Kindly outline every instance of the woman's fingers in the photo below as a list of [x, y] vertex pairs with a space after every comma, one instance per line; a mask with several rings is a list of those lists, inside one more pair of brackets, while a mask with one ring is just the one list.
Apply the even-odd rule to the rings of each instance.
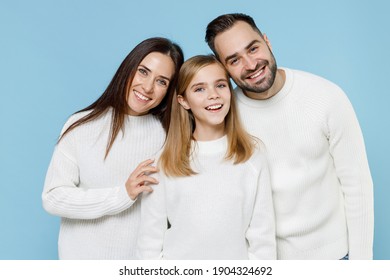
[[133, 185], [134, 183], [136, 187], [139, 186], [145, 185], [145, 183], [158, 184], [158, 180], [156, 178], [145, 175], [143, 175], [141, 176], [136, 178], [133, 182]]
[[154, 161], [153, 159], [149, 159], [140, 163], [136, 168], [130, 175], [128, 179], [125, 184], [128, 194], [133, 200], [137, 198], [138, 195], [144, 191], [149, 192], [153, 191], [151, 187], [147, 184], [158, 184], [158, 180], [155, 178], [148, 175], [158, 172], [157, 167], [151, 165]]
[[154, 173], [158, 172], [158, 171], [157, 167], [150, 165], [155, 161], [152, 159], [148, 159], [148, 160], [141, 162], [131, 174], [130, 177], [138, 177], [143, 175], [146, 173]]
[[158, 172], [158, 171], [157, 167], [153, 166], [149, 166], [151, 165], [143, 167], [142, 168], [138, 170], [138, 174], [135, 174], [134, 173], [135, 177], [139, 177], [146, 174], [146, 175], [150, 175], [149, 174]]

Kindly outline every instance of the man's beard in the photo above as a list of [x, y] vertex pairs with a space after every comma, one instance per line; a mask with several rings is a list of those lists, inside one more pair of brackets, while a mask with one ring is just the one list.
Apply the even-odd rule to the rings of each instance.
[[247, 91], [257, 93], [262, 93], [266, 91], [273, 85], [276, 75], [277, 69], [277, 65], [274, 57], [272, 53], [271, 52], [272, 58], [268, 63], [267, 67], [268, 66], [270, 71], [270, 75], [266, 76], [260, 81], [256, 84], [251, 85], [245, 82], [245, 77], [248, 77], [251, 73], [255, 73], [265, 65], [259, 62], [258, 64], [257, 64], [255, 69], [251, 71], [246, 71], [242, 76], [241, 74], [240, 80], [234, 82], [245, 92]]

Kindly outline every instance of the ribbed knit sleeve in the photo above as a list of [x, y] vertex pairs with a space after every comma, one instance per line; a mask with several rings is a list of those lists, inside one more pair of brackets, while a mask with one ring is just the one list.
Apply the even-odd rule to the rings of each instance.
[[340, 90], [334, 97], [331, 103], [328, 121], [329, 135], [329, 147], [332, 157], [333, 155], [336, 172], [341, 184], [345, 200], [345, 208], [348, 228], [349, 256], [350, 259], [372, 259], [373, 229], [374, 218], [373, 213], [373, 185], [366, 155], [365, 147], [362, 133], [352, 106], [344, 93]]
[[120, 186], [115, 186], [104, 188], [79, 188], [79, 169], [75, 162], [70, 159], [59, 147], [57, 147], [52, 158], [48, 171], [43, 194], [42, 193], [43, 206], [46, 211], [54, 215], [75, 219], [93, 219], [108, 215], [113, 215], [121, 212], [131, 206], [134, 202], [128, 195], [124, 185]]
[[257, 175], [257, 187], [253, 211], [250, 223], [246, 233], [246, 238], [248, 242], [248, 255], [249, 259], [258, 259], [262, 260], [271, 259], [276, 259], [277, 255], [276, 248], [275, 225], [275, 220], [270, 179], [268, 167], [265, 157], [258, 153], [250, 159], [250, 166], [253, 170], [256, 177]]
[[155, 176], [159, 181], [159, 185], [152, 186], [154, 192], [150, 193], [144, 193], [141, 202], [141, 223], [137, 243], [137, 258], [147, 260], [156, 259], [162, 259], [164, 235], [167, 229], [167, 221], [166, 198], [163, 176]]

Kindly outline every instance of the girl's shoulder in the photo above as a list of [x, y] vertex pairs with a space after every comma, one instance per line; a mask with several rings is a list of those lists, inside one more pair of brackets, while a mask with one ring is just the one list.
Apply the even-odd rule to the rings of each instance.
[[257, 141], [254, 147], [253, 153], [246, 163], [252, 167], [256, 173], [259, 172], [265, 168], [268, 168], [268, 165], [266, 156], [265, 152], [266, 152], [264, 145], [261, 141]]

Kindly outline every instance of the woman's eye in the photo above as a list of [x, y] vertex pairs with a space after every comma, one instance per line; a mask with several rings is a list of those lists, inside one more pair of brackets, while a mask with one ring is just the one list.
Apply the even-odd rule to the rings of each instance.
[[139, 73], [141, 73], [143, 75], [147, 75], [147, 71], [145, 69], [141, 68], [138, 69]]
[[158, 82], [158, 83], [163, 86], [167, 86], [168, 84], [168, 82], [167, 81], [163, 79], [160, 79], [156, 81]]

